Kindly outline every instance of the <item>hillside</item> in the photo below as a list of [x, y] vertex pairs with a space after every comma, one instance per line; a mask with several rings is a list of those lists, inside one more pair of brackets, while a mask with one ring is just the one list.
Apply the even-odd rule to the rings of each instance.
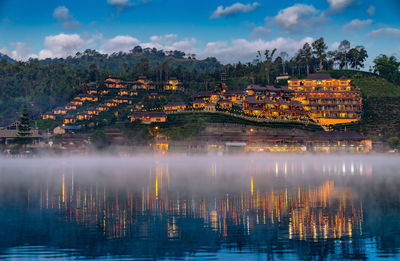
[[359, 123], [351, 125], [336, 126], [335, 129], [353, 129], [360, 132], [367, 137], [375, 139], [378, 137], [386, 138], [394, 136], [400, 136], [400, 86], [399, 86], [384, 79], [373, 73], [350, 70], [336, 70], [332, 71], [328, 71], [332, 77], [337, 78], [343, 75], [352, 79], [351, 84], [359, 89], [363, 98], [363, 108], [362, 119]]
[[5, 61], [7, 63], [15, 63], [16, 61], [8, 56], [4, 54], [0, 53], [0, 62], [3, 61]]

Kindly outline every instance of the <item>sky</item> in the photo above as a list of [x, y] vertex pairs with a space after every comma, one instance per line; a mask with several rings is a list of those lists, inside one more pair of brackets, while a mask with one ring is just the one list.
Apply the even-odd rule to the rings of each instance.
[[400, 58], [400, 0], [305, 0], [253, 1], [249, 0], [225, 1], [127, 0], [0, 0], [0, 53], [6, 54], [17, 60], [26, 60], [32, 58], [66, 57], [89, 48], [110, 54], [114, 52], [128, 51], [137, 45], [166, 50], [179, 50], [189, 53], [194, 53], [201, 59], [212, 56], [217, 58], [223, 63], [249, 62], [256, 58], [257, 51], [275, 48], [293, 54], [305, 43], [323, 36], [330, 50], [335, 50], [341, 40], [349, 40], [353, 46], [362, 45], [367, 49], [369, 56], [368, 65], [378, 55], [382, 53]]

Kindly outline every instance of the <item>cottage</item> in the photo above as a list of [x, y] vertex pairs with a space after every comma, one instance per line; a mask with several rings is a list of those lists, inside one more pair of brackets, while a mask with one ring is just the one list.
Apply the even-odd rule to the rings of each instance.
[[174, 91], [172, 92], [178, 91], [182, 91], [183, 93], [184, 89], [183, 84], [175, 77], [171, 77], [164, 85], [164, 91]]
[[104, 102], [104, 105], [108, 107], [116, 107], [118, 105], [115, 101], [111, 100], [107, 100], [109, 101]]
[[71, 116], [66, 116], [68, 117], [64, 117], [63, 122], [63, 124], [72, 124], [76, 123], [76, 118]]
[[186, 104], [183, 102], [170, 102], [163, 106], [164, 111], [182, 111], [186, 109]]
[[53, 114], [58, 115], [64, 115], [68, 112], [67, 111], [65, 108], [61, 107], [57, 107], [57, 108], [53, 110]]
[[205, 92], [200, 92], [192, 96], [192, 97], [194, 100], [198, 100], [200, 99], [206, 101], [204, 102], [212, 103], [216, 103], [218, 101], [219, 97], [219, 95], [217, 93], [209, 91], [203, 91]]
[[204, 100], [198, 99], [196, 100], [195, 100], [191, 102], [191, 106], [195, 109], [204, 109], [206, 102]]
[[102, 105], [98, 105], [96, 108], [96, 110], [100, 111], [101, 112], [110, 110], [109, 109], [109, 107], [104, 104], [100, 104]]
[[77, 109], [77, 105], [72, 103], [70, 103], [64, 106], [66, 107], [63, 107], [67, 110], [76, 110]]
[[219, 102], [217, 103], [220, 108], [227, 109], [232, 108], [233, 104], [234, 103], [230, 100], [228, 100], [224, 99], [224, 100], [217, 101]]
[[140, 76], [138, 80], [132, 84], [132, 89], [135, 90], [155, 90], [156, 88], [155, 83], [154, 85], [153, 81], [146, 79], [148, 78], [144, 76]]
[[159, 122], [166, 122], [167, 118], [167, 116], [165, 113], [161, 112], [135, 112], [128, 116], [128, 117], [130, 120], [132, 122], [136, 120], [140, 120], [144, 123], [147, 124]]
[[225, 100], [229, 100], [233, 102], [237, 102], [242, 101], [244, 100], [246, 96], [244, 92], [240, 90], [228, 90], [223, 93], [222, 94], [222, 98]]
[[44, 113], [46, 114], [42, 114], [42, 119], [45, 120], [55, 120], [56, 118], [56, 116], [52, 113]]
[[116, 77], [111, 77], [110, 75], [104, 82], [105, 86], [111, 89], [115, 89], [126, 88], [127, 84], [122, 80], [121, 79]]
[[83, 101], [75, 99], [69, 103], [76, 106], [82, 106], [83, 105]]
[[112, 99], [115, 102], [119, 104], [132, 104], [132, 99], [126, 97], [120, 96], [118, 97], [116, 97]]

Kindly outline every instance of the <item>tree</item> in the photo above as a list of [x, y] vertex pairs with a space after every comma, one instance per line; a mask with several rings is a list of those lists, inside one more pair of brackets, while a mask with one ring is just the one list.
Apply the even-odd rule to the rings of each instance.
[[286, 66], [287, 60], [289, 56], [288, 53], [283, 51], [284, 52], [282, 52], [278, 55], [281, 57], [282, 61], [282, 69], [283, 75], [286, 75], [287, 74], [286, 70]]
[[91, 64], [89, 67], [88, 71], [89, 75], [89, 81], [93, 82], [97, 82], [100, 78], [100, 73], [96, 65], [95, 64]]
[[355, 48], [351, 48], [349, 52], [349, 60], [350, 64], [353, 69], [357, 69], [359, 67], [363, 68], [364, 67], [364, 63], [366, 59], [368, 56], [366, 49], [362, 46], [356, 46]]
[[313, 42], [312, 45], [312, 51], [317, 57], [319, 61], [319, 69], [321, 70], [323, 69], [322, 64], [323, 66], [323, 60], [327, 59], [326, 58], [326, 51], [328, 47], [327, 46], [324, 41], [324, 38], [322, 37]]
[[32, 134], [30, 124], [30, 120], [27, 105], [24, 105], [22, 114], [20, 118], [20, 122], [18, 126], [18, 131], [16, 139], [15, 137], [15, 142], [24, 146], [24, 147], [28, 144], [32, 142]]
[[91, 134], [90, 138], [90, 142], [98, 149], [102, 149], [106, 148], [109, 144], [109, 141], [107, 136], [103, 130], [97, 130]]
[[337, 58], [339, 58], [341, 62], [340, 65], [342, 69], [343, 65], [347, 70], [348, 68], [348, 55], [350, 48], [351, 43], [347, 40], [343, 40], [339, 45], [338, 49], [338, 53], [339, 57]]
[[303, 48], [299, 50], [298, 55], [298, 59], [300, 63], [305, 65], [306, 67], [306, 72], [308, 76], [310, 72], [310, 65], [312, 58], [312, 49], [309, 43], [305, 43], [303, 46]]
[[396, 73], [398, 73], [400, 64], [400, 62], [397, 61], [396, 57], [392, 56], [388, 57], [387, 55], [383, 54], [380, 55], [374, 59], [374, 72], [377, 73], [384, 78], [390, 81], [394, 81]]
[[265, 49], [264, 56], [265, 56], [264, 67], [266, 74], [267, 84], [270, 84], [270, 72], [271, 70], [273, 57], [277, 49], [275, 47], [272, 51], [267, 49], [266, 51]]

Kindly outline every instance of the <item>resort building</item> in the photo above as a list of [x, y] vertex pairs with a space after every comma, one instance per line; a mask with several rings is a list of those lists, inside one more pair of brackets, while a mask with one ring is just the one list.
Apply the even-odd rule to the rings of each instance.
[[116, 97], [112, 99], [115, 102], [119, 104], [132, 104], [132, 99], [131, 99], [127, 97], [119, 96], [120, 97]]
[[148, 78], [144, 76], [140, 76], [138, 80], [137, 81], [133, 83], [132, 88], [134, 90], [155, 90], [156, 88], [155, 83], [154, 85], [153, 81], [146, 79]]
[[72, 124], [76, 123], [76, 117], [68, 116], [63, 119], [63, 124]]
[[334, 79], [328, 74], [320, 74], [310, 74], [305, 80], [293, 79], [289, 80], [289, 89], [293, 90], [293, 99], [300, 101], [305, 107], [312, 119], [322, 125], [331, 125], [343, 123], [348, 123], [358, 121], [360, 118], [362, 107], [362, 101], [360, 93], [361, 92], [350, 85], [350, 80], [342, 76], [340, 79]]
[[64, 107], [58, 107], [55, 109], [53, 109], [53, 114], [58, 115], [64, 115], [68, 112], [67, 111]]
[[77, 109], [77, 105], [70, 103], [66, 105], [63, 107], [67, 110], [76, 110]]
[[216, 103], [220, 97], [219, 96], [217, 93], [210, 91], [203, 91], [205, 92], [200, 92], [192, 96], [193, 99], [196, 100], [203, 100], [208, 103]]
[[163, 106], [164, 111], [184, 111], [186, 108], [187, 107], [185, 103], [183, 102], [169, 102], [169, 103]]
[[111, 77], [111, 76], [107, 78], [104, 83], [106, 87], [110, 88], [111, 89], [117, 89], [126, 88], [127, 84], [122, 80], [121, 79], [116, 77]]
[[167, 116], [165, 113], [161, 112], [135, 112], [128, 116], [128, 117], [132, 123], [133, 122], [136, 120], [140, 120], [144, 123], [148, 124], [158, 122], [166, 122], [167, 118]]
[[204, 108], [206, 103], [205, 101], [201, 99], [196, 99], [198, 100], [195, 100], [190, 103], [192, 107], [192, 108], [196, 109], [200, 109]]
[[220, 108], [227, 109], [232, 108], [233, 104], [233, 102], [232, 101], [227, 99], [223, 99], [223, 100], [218, 101], [218, 103], [217, 103]]
[[245, 99], [246, 95], [242, 90], [228, 90], [221, 94], [221, 95], [224, 100], [229, 100], [236, 103], [242, 102]]
[[82, 106], [83, 105], [83, 101], [75, 99], [70, 102], [72, 105], [78, 106]]
[[46, 114], [42, 114], [42, 119], [45, 120], [55, 120], [56, 118], [56, 116], [52, 113], [44, 113]]
[[184, 91], [184, 88], [182, 82], [181, 82], [175, 77], [171, 77], [164, 85], [164, 91]]

